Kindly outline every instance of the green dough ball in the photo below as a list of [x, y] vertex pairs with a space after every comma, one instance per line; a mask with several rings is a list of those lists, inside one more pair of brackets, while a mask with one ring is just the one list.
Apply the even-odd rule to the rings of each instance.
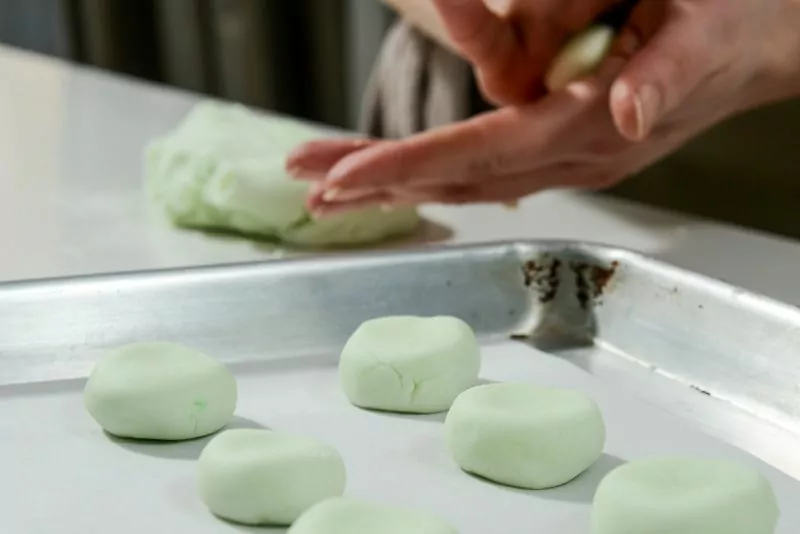
[[394, 316], [370, 320], [362, 324], [350, 338], [342, 351], [339, 368], [340, 378], [344, 392], [352, 403], [360, 407], [388, 411], [414, 413], [433, 413], [447, 410], [457, 395], [476, 383], [480, 368], [480, 350], [473, 331], [466, 323], [455, 317], [441, 316], [433, 317]]
[[456, 529], [438, 518], [410, 510], [364, 502], [347, 498], [335, 498], [323, 502], [313, 507], [304, 514], [292, 525], [287, 534], [457, 534]]
[[109, 433], [120, 437], [159, 440], [187, 440], [210, 434], [225, 426], [232, 418], [237, 402], [237, 385], [233, 376], [222, 363], [198, 351], [172, 343], [157, 342], [133, 344], [119, 348], [98, 362], [91, 373], [84, 390], [85, 406], [92, 417]]
[[225, 431], [212, 439], [202, 452], [198, 462], [198, 482], [201, 499], [214, 514], [227, 520], [250, 525], [289, 525], [310, 507], [324, 500], [343, 495], [346, 479], [344, 463], [338, 452], [329, 446], [312, 439], [259, 429], [235, 429]]
[[182, 226], [233, 231], [264, 236], [303, 246], [314, 247], [364, 244], [411, 233], [418, 227], [419, 218], [415, 209], [407, 208], [385, 211], [376, 206], [313, 220], [306, 211], [305, 202], [310, 186], [309, 182], [293, 180], [285, 170], [286, 154], [298, 145], [322, 136], [318, 129], [288, 119], [276, 117], [267, 118], [240, 105], [205, 102], [198, 105], [173, 132], [150, 143], [146, 151], [147, 188], [153, 201], [162, 208], [175, 224]]
[[466, 391], [456, 399], [446, 419], [445, 428], [448, 446], [456, 462], [463, 470], [505, 485], [531, 489], [551, 488], [568, 482], [590, 467], [602, 455], [605, 439], [605, 426], [600, 410], [593, 400], [579, 392], [540, 388], [527, 384], [504, 383], [479, 386]]
[[601, 65], [612, 45], [615, 35], [614, 29], [608, 26], [600, 25], [594, 25], [574, 36], [565, 46], [553, 61], [545, 77], [545, 85], [549, 91], [555, 92], [565, 87], [571, 82], [589, 75]]
[[593, 534], [771, 534], [775, 531], [779, 515], [777, 501], [768, 481], [755, 470], [725, 461], [694, 458], [659, 458], [633, 462], [618, 468], [605, 477], [595, 495], [592, 516]]

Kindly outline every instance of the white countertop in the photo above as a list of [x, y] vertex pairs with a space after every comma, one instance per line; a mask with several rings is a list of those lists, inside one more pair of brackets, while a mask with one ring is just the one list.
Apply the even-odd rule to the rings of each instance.
[[[270, 259], [276, 256], [268, 247], [242, 239], [214, 237], [173, 228], [149, 206], [142, 192], [141, 154], [144, 143], [154, 136], [171, 129], [197, 100], [197, 96], [73, 66], [0, 46], [0, 280], [47, 277], [115, 271], [123, 271]], [[526, 200], [517, 211], [485, 206], [453, 208], [427, 207], [423, 214], [437, 226], [427, 235], [448, 244], [514, 239], [563, 238], [597, 241], [636, 249], [665, 260], [795, 304], [800, 304], [800, 243], [711, 222], [667, 213], [603, 197], [552, 191]]]

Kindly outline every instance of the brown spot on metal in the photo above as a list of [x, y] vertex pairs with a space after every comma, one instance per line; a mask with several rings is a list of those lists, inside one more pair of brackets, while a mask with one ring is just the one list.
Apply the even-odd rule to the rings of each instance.
[[538, 292], [540, 303], [546, 303], [552, 301], [555, 297], [560, 283], [558, 271], [562, 263], [560, 259], [556, 258], [551, 259], [544, 257], [538, 261], [532, 260], [525, 262], [523, 267], [524, 283], [526, 287], [535, 288]]
[[694, 390], [702, 394], [707, 396], [711, 396], [711, 393], [708, 391], [701, 388], [697, 386], [691, 385], [690, 387]]
[[619, 265], [618, 261], [613, 261], [610, 268], [606, 269], [597, 267], [595, 266], [592, 270], [592, 276], [598, 295], [604, 291]]
[[584, 262], [573, 262], [570, 266], [576, 277], [577, 298], [582, 308], [586, 309], [592, 301], [596, 300], [601, 296], [616, 272], [619, 265], [618, 261], [614, 261], [609, 268], [606, 268]]

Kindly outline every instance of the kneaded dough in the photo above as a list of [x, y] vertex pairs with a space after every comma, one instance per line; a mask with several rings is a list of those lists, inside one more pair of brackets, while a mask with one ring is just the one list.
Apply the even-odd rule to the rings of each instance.
[[446, 316], [428, 317], [406, 316], [390, 316], [367, 321], [358, 328], [345, 345], [341, 355], [339, 371], [343, 391], [352, 403], [360, 407], [388, 411], [412, 413], [434, 413], [448, 410], [456, 396], [476, 383], [480, 368], [480, 349], [472, 329], [462, 319]]
[[600, 66], [611, 48], [615, 35], [614, 29], [609, 26], [598, 24], [590, 27], [572, 37], [555, 58], [545, 76], [545, 85], [549, 91], [554, 92], [562, 89], [572, 82], [590, 74]]
[[305, 202], [310, 183], [291, 179], [284, 169], [287, 154], [298, 145], [321, 136], [318, 129], [284, 118], [275, 117], [267, 118], [238, 104], [203, 102], [198, 105], [173, 132], [150, 143], [146, 150], [146, 172], [147, 188], [153, 201], [162, 208], [174, 223], [180, 226], [233, 231], [270, 237], [292, 244], [314, 247], [365, 244], [411, 233], [418, 225], [419, 219], [415, 208], [400, 208], [388, 211], [372, 207], [313, 220], [306, 211]]
[[335, 498], [323, 502], [311, 508], [298, 519], [286, 534], [457, 534], [456, 529], [437, 517], [404, 508], [394, 507], [347, 498]]
[[232, 429], [215, 436], [203, 450], [198, 462], [198, 483], [201, 499], [214, 514], [227, 520], [250, 525], [289, 525], [310, 507], [324, 500], [342, 495], [345, 489], [346, 477], [344, 462], [338, 452], [330, 446], [309, 438], [262, 429]]
[[616, 469], [604, 478], [595, 495], [592, 514], [593, 534], [639, 534], [650, 532], [661, 534], [774, 534], [779, 516], [777, 501], [769, 483], [757, 470], [725, 461], [697, 458], [656, 458], [632, 462]]
[[446, 439], [453, 458], [463, 470], [505, 485], [530, 489], [544, 489], [561, 485], [572, 480], [592, 465], [602, 455], [605, 439], [605, 426], [600, 410], [593, 400], [578, 391], [539, 388], [530, 384], [516, 383], [500, 383], [475, 387], [463, 393], [455, 401], [445, 421]]
[[196, 350], [172, 343], [156, 342], [132, 344], [116, 349], [96, 364], [86, 384], [84, 391], [85, 406], [92, 417], [109, 433], [120, 437], [159, 440], [183, 440], [196, 438], [216, 432], [231, 420], [237, 404], [237, 385], [234, 377], [222, 363]]

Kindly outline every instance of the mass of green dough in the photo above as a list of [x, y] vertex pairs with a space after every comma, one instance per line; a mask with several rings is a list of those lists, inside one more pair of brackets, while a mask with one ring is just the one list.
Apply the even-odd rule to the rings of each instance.
[[616, 469], [604, 478], [595, 495], [592, 514], [593, 534], [641, 534], [645, 533], [672, 534], [773, 534], [776, 528], [779, 514], [776, 498], [768, 481], [759, 473], [753, 469], [725, 461], [696, 458], [657, 458], [632, 462]]
[[360, 407], [387, 411], [413, 413], [433, 413], [447, 410], [459, 394], [476, 383], [480, 368], [480, 349], [471, 327], [458, 318], [446, 316], [428, 317], [404, 316], [390, 316], [366, 321], [351, 336], [342, 351], [339, 367], [340, 380], [345, 394], [353, 404]]
[[275, 238], [291, 244], [312, 247], [365, 244], [411, 233], [417, 227], [419, 219], [415, 209], [405, 208], [388, 211], [373, 207], [312, 220], [305, 208], [305, 200], [310, 186], [309, 182], [293, 180], [285, 170], [285, 158], [289, 152], [303, 142], [318, 138], [322, 135], [317, 129], [285, 118], [263, 116], [240, 105], [204, 101], [194, 109], [174, 131], [150, 143], [146, 150], [146, 176], [149, 195], [166, 213], [174, 223], [180, 226], [233, 231]]
[[500, 383], [478, 386], [466, 391], [455, 400], [445, 422], [446, 439], [450, 451], [457, 464], [465, 471], [505, 485], [530, 489], [543, 489], [558, 486], [568, 482], [590, 467], [602, 455], [605, 439], [605, 426], [600, 410], [594, 401], [580, 392], [567, 390], [547, 389], [520, 383]]
[[346, 498], [335, 498], [323, 502], [308, 510], [292, 525], [287, 534], [457, 534], [456, 529], [439, 518], [408, 509], [393, 507]]
[[174, 343], [157, 342], [126, 345], [113, 351], [96, 364], [84, 388], [84, 401], [89, 414], [109, 433], [119, 437], [158, 440], [183, 440], [196, 438], [216, 432], [231, 420], [237, 404], [237, 385], [233, 376], [222, 363], [198, 351]]
[[330, 446], [312, 439], [263, 429], [232, 429], [215, 436], [203, 450], [198, 462], [198, 485], [201, 498], [211, 512], [224, 519], [248, 525], [289, 525], [310, 507], [320, 502], [343, 494], [346, 481], [345, 466], [339, 453]]

